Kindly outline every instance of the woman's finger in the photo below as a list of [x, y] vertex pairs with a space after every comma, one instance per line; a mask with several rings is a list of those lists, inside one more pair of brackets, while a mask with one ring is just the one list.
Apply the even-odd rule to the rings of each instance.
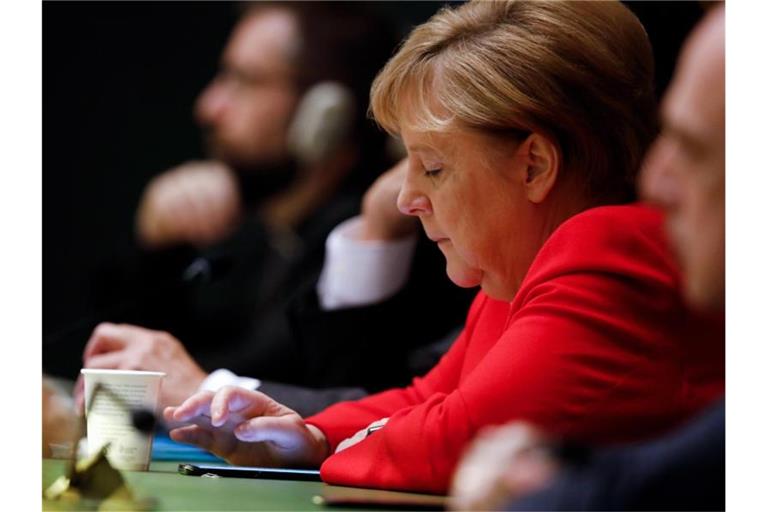
[[177, 421], [188, 421], [197, 416], [210, 416], [210, 407], [214, 394], [210, 391], [203, 391], [191, 396], [176, 408], [171, 419]]
[[293, 417], [281, 416], [259, 416], [261, 417], [252, 418], [239, 424], [234, 430], [234, 434], [237, 439], [248, 442], [270, 442], [284, 449], [290, 449], [295, 447], [300, 441], [301, 436], [299, 431], [302, 425], [298, 425]]
[[177, 428], [170, 431], [168, 436], [174, 441], [188, 444], [192, 444], [209, 451], [213, 448], [213, 434], [209, 431], [197, 425], [189, 425]]
[[238, 387], [230, 386], [226, 386], [217, 392], [213, 398], [210, 406], [211, 416], [211, 422], [213, 426], [219, 427], [225, 423], [230, 417], [230, 413], [238, 413], [255, 404], [257, 396], [255, 392]]

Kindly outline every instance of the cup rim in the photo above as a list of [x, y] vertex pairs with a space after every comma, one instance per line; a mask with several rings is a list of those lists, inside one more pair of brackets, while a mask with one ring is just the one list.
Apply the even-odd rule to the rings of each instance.
[[151, 376], [162, 377], [167, 376], [165, 372], [150, 371], [128, 370], [102, 369], [83, 368], [79, 372], [84, 375], [104, 375], [127, 376]]

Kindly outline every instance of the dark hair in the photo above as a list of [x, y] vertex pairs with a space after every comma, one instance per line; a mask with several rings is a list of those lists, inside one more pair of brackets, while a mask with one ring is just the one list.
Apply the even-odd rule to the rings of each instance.
[[[336, 81], [345, 85], [353, 94], [355, 101], [355, 120], [349, 136], [365, 157], [384, 153], [386, 136], [367, 115], [370, 88], [374, 78], [393, 53], [397, 42], [394, 28], [389, 20], [363, 3], [305, 1], [301, 2], [253, 2], [243, 7], [245, 15], [268, 9], [279, 9], [287, 11], [294, 15], [297, 21], [301, 40], [294, 59], [297, 86], [300, 93], [306, 91], [314, 84], [325, 81]], [[377, 173], [383, 169], [374, 169]]]

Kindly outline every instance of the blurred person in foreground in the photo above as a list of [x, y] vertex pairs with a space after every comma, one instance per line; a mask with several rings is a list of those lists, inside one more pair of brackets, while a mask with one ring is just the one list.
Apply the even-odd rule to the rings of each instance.
[[73, 442], [80, 434], [80, 420], [74, 412], [69, 392], [61, 386], [59, 382], [49, 377], [44, 375], [42, 381], [42, 457], [47, 458], [53, 457], [60, 458], [69, 457]]
[[[644, 153], [656, 133], [652, 56], [648, 39], [639, 21], [619, 2], [572, 2], [480, 1], [444, 9], [414, 31], [377, 77], [371, 91], [371, 109], [376, 120], [391, 133], [400, 135], [408, 151], [407, 168], [397, 202], [402, 212], [419, 218], [427, 234], [445, 254], [447, 276], [460, 287], [480, 286], [461, 335], [434, 369], [405, 388], [389, 390], [361, 400], [341, 403], [306, 419], [264, 393], [232, 387], [197, 394], [164, 412], [166, 420], [189, 423], [170, 432], [173, 439], [198, 445], [236, 464], [320, 467], [324, 481], [334, 484], [445, 493], [462, 451], [483, 427], [522, 418], [574, 439], [600, 443], [629, 441], [659, 434], [689, 418], [723, 391], [722, 353], [715, 351], [710, 358], [690, 360], [690, 344], [717, 335], [697, 331], [680, 298], [678, 273], [664, 240], [661, 214], [647, 207], [633, 203], [634, 179]], [[442, 313], [422, 304], [423, 322], [430, 322]]]
[[[441, 337], [458, 322], [468, 300], [460, 297], [437, 268], [419, 277], [431, 289], [438, 278], [446, 316], [423, 327], [422, 335], [407, 338], [395, 349], [354, 337], [311, 332], [300, 317], [292, 324], [292, 300], [316, 284], [323, 263], [326, 237], [333, 227], [358, 212], [364, 190], [387, 165], [384, 134], [366, 117], [367, 95], [373, 78], [395, 44], [387, 24], [364, 6], [298, 2], [248, 4], [225, 49], [219, 73], [198, 98], [195, 113], [206, 134], [212, 160], [187, 163], [154, 178], [145, 189], [137, 214], [136, 236], [145, 250], [139, 275], [145, 288], [140, 303], [146, 328], [126, 323], [103, 323], [94, 330], [84, 350], [83, 367], [166, 371], [161, 404], [175, 405], [198, 389], [216, 389], [228, 384], [267, 391], [308, 414], [331, 403], [406, 382], [409, 377], [408, 350]], [[379, 296], [334, 302], [325, 309], [358, 308], [389, 297], [387, 288]], [[441, 256], [433, 247], [418, 251], [414, 269]], [[357, 284], [348, 275], [334, 281], [348, 286]], [[364, 311], [354, 311], [372, 325], [378, 322]], [[368, 196], [378, 198], [380, 187], [373, 187]]]
[[[686, 425], [654, 441], [589, 453], [583, 449], [578, 461], [553, 456], [554, 441], [541, 430], [529, 424], [516, 423], [493, 430], [480, 437], [465, 457], [454, 478], [451, 503], [455, 509], [499, 510], [508, 502], [512, 510], [721, 510], [725, 507], [725, 404], [723, 398]], [[721, 315], [725, 305], [725, 16], [723, 6], [717, 6], [690, 36], [681, 56], [676, 74], [661, 107], [662, 131], [647, 156], [639, 186], [646, 198], [660, 206], [665, 212], [667, 232], [683, 269], [685, 299], [698, 309]]]

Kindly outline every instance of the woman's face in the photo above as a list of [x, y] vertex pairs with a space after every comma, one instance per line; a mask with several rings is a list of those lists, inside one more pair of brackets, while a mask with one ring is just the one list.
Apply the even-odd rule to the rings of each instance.
[[542, 242], [535, 220], [537, 206], [529, 200], [526, 190], [526, 156], [520, 143], [501, 141], [477, 132], [464, 131], [447, 134], [425, 133], [403, 130], [402, 137], [408, 151], [408, 169], [398, 200], [398, 207], [405, 214], [418, 216], [429, 238], [437, 243], [446, 258], [448, 276], [456, 284], [463, 287], [481, 286], [488, 295], [498, 299], [511, 300]]

